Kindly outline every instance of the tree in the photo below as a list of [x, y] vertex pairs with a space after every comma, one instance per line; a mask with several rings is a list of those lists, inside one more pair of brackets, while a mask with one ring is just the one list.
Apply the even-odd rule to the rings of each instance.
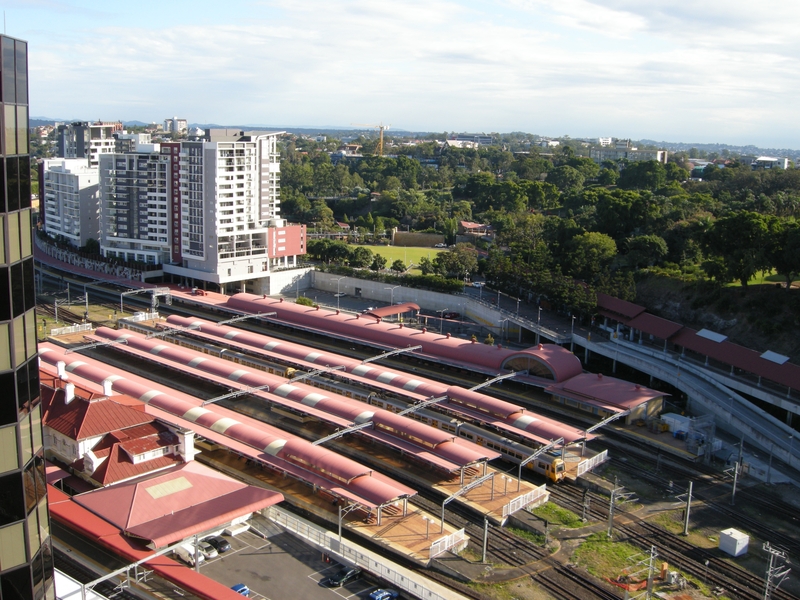
[[391, 264], [391, 270], [397, 273], [402, 273], [406, 271], [406, 266], [403, 260], [397, 259]]
[[634, 162], [629, 164], [622, 171], [618, 183], [619, 187], [626, 189], [637, 189], [654, 190], [664, 186], [667, 180], [667, 173], [663, 164], [655, 160]]
[[432, 262], [435, 268], [436, 272], [452, 278], [464, 278], [465, 274], [477, 272], [477, 252], [471, 244], [463, 243], [458, 243], [455, 247], [446, 252], [440, 252]]
[[372, 264], [370, 266], [370, 270], [377, 272], [382, 270], [386, 267], [387, 261], [386, 257], [380, 254], [375, 254]]
[[632, 238], [626, 241], [627, 253], [625, 257], [630, 267], [636, 269], [657, 265], [661, 263], [668, 253], [668, 248], [664, 239], [656, 235], [645, 235]]
[[716, 274], [728, 281], [738, 280], [746, 292], [748, 281], [759, 271], [770, 267], [766, 250], [769, 243], [770, 224], [769, 217], [748, 211], [740, 211], [718, 219], [707, 233], [704, 240], [707, 251], [721, 260], [724, 272]]
[[86, 243], [82, 250], [83, 251], [89, 254], [100, 255], [100, 246], [99, 242], [95, 239], [89, 238]]
[[787, 291], [791, 290], [791, 284], [800, 274], [800, 224], [793, 220], [782, 220], [774, 222], [770, 238], [770, 242], [766, 250], [768, 259], [777, 272], [785, 278]]
[[585, 179], [583, 175], [576, 169], [567, 165], [563, 165], [554, 169], [547, 174], [546, 182], [555, 185], [562, 193], [581, 190]]
[[610, 186], [615, 185], [619, 177], [619, 173], [613, 169], [604, 168], [600, 172], [598, 176], [598, 182], [602, 185]]
[[612, 238], [605, 234], [594, 232], [587, 232], [572, 239], [567, 245], [567, 250], [571, 273], [576, 277], [589, 281], [593, 279], [610, 266], [617, 254], [616, 244]]
[[365, 268], [372, 264], [374, 257], [373, 252], [368, 248], [361, 246], [357, 246], [351, 252], [348, 261], [350, 266], [354, 268]]
[[585, 157], [573, 157], [567, 161], [567, 165], [572, 167], [579, 171], [583, 175], [585, 179], [592, 179], [596, 177], [600, 170], [599, 165], [589, 158]]

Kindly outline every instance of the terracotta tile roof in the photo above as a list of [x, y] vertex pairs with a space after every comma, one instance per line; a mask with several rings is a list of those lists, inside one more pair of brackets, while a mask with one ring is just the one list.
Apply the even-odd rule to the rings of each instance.
[[591, 403], [627, 409], [631, 409], [654, 398], [671, 395], [666, 393], [612, 377], [603, 376], [599, 374], [584, 373], [566, 381], [549, 386], [546, 391], [556, 395], [587, 401]]
[[608, 295], [603, 293], [597, 293], [597, 302], [598, 312], [602, 315], [621, 321], [626, 324], [628, 320], [632, 319], [645, 311], [645, 307], [640, 306]]
[[633, 328], [660, 339], [667, 340], [683, 328], [683, 325], [646, 313], [641, 313], [630, 321], [628, 325]]
[[64, 403], [64, 390], [57, 390], [47, 398], [43, 397], [44, 410], [43, 424], [77, 441], [102, 435], [114, 431], [146, 423], [152, 420], [145, 412], [110, 400], [98, 400], [90, 401], [76, 397], [68, 404]]
[[729, 341], [716, 342], [697, 334], [697, 331], [690, 328], [683, 328], [669, 341], [673, 343], [708, 357], [733, 366], [745, 371], [786, 386], [795, 390], [800, 390], [800, 366], [787, 362], [779, 364], [761, 357], [759, 352], [740, 346]]
[[[131, 460], [129, 454], [119, 444], [115, 444], [111, 447], [94, 453], [97, 457], [105, 459], [89, 477], [100, 486], [106, 486], [167, 468], [183, 464], [181, 457], [171, 454], [134, 464]], [[78, 472], [82, 472], [85, 465], [84, 459], [79, 459], [73, 463], [72, 467]]]
[[229, 522], [236, 517], [284, 500], [281, 494], [244, 484], [193, 461], [180, 467], [145, 478], [123, 483], [76, 496], [73, 500], [130, 535], [152, 540], [156, 547], [177, 541], [197, 532], [204, 531]]

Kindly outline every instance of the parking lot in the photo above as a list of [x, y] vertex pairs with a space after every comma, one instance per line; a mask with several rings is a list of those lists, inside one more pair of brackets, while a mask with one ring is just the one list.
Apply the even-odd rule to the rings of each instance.
[[231, 545], [231, 550], [209, 560], [200, 567], [202, 573], [228, 586], [244, 582], [251, 590], [250, 598], [258, 600], [295, 600], [299, 598], [315, 600], [333, 600], [337, 598], [364, 599], [379, 586], [363, 578], [351, 582], [340, 588], [327, 588], [320, 585], [320, 581], [335, 572], [339, 568], [335, 562], [325, 563], [322, 554], [276, 526], [271, 526], [268, 539], [263, 539], [249, 531], [234, 537], [225, 536]]

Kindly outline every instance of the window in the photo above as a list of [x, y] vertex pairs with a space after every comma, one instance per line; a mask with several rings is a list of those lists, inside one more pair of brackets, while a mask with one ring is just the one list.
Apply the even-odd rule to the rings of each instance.
[[0, 472], [5, 472], [19, 468], [16, 429], [17, 428], [13, 425], [0, 428]]
[[[17, 566], [26, 562], [25, 538], [24, 533], [24, 525], [22, 522], [0, 529], [0, 568], [4, 569]], [[20, 598], [13, 588], [7, 591], [13, 592], [6, 597], [8, 583], [6, 579], [9, 575], [3, 575], [3, 597]], [[28, 571], [26, 567], [15, 573], [21, 573], [27, 576]]]

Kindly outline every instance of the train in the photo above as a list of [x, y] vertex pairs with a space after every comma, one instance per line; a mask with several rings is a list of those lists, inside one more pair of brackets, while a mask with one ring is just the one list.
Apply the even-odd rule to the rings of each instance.
[[[449, 416], [424, 409], [405, 415], [426, 424], [450, 432], [479, 445], [501, 453], [504, 459], [517, 464], [534, 453], [536, 449], [474, 425]], [[557, 452], [546, 452], [524, 465], [529, 469], [545, 477], [555, 483], [563, 481], [567, 475], [565, 462]], [[408, 404], [402, 402], [373, 395], [369, 398], [369, 403], [389, 411], [399, 412], [408, 408]]]

